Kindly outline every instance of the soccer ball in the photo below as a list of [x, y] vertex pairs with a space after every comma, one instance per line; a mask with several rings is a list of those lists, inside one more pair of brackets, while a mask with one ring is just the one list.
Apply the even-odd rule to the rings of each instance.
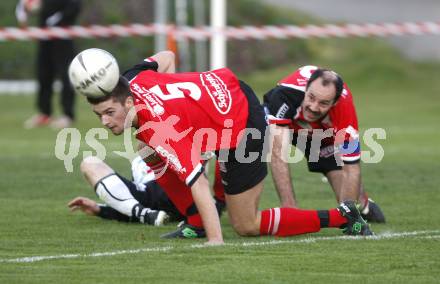
[[91, 48], [83, 51], [76, 56], [70, 64], [68, 72], [70, 81], [76, 92], [87, 97], [96, 98], [103, 97], [110, 94], [117, 84], [119, 79], [119, 68], [116, 59], [108, 52], [104, 50], [96, 48]]

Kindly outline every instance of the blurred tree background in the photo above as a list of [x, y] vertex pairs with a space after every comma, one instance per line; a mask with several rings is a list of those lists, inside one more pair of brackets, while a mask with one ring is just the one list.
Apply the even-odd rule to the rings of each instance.
[[[312, 41], [298, 40], [228, 41], [228, 66], [236, 72], [247, 73], [255, 70], [272, 68], [288, 62], [297, 62], [301, 64], [309, 61], [310, 57], [313, 57], [313, 46], [318, 43]], [[103, 25], [137, 23], [153, 23], [154, 0], [92, 0], [83, 2], [83, 8], [78, 24], [86, 26], [96, 24]], [[316, 21], [303, 15], [265, 5], [259, 1], [243, 0], [227, 1], [228, 13], [227, 24], [232, 26], [247, 25], [271, 25], [316, 23]], [[105, 48], [116, 56], [123, 70], [154, 52], [154, 46], [153, 37], [130, 37], [126, 38], [94, 39], [76, 39], [78, 51], [92, 47]], [[0, 43], [0, 79], [21, 79], [34, 77], [34, 59], [36, 48], [36, 42], [30, 41], [9, 41]], [[18, 26], [15, 17], [15, 7], [18, 0], [2, 0], [0, 4], [0, 27]], [[188, 0], [189, 24], [193, 23], [192, 6], [194, 1]], [[35, 26], [37, 22], [37, 15], [31, 17], [29, 26]], [[206, 15], [209, 17], [209, 0], [205, 0]], [[170, 22], [174, 19], [174, 11], [170, 11]], [[169, 1], [169, 8], [174, 8], [174, 1]], [[195, 55], [192, 48], [192, 59]], [[205, 22], [209, 24], [209, 18]]]

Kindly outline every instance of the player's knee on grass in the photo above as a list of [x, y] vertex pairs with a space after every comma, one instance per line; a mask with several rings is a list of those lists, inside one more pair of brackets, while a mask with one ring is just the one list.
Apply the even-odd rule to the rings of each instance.
[[251, 226], [240, 224], [236, 224], [238, 225], [233, 225], [235, 232], [241, 236], [255, 236], [259, 235], [259, 231], [255, 226]]
[[237, 233], [242, 236], [255, 236], [260, 235], [260, 225], [261, 219], [260, 214], [258, 211], [258, 205], [261, 193], [263, 189], [263, 183], [261, 180], [258, 184], [247, 190], [241, 193], [237, 194], [226, 194], [225, 196], [228, 209], [228, 213], [230, 222], [232, 226]]
[[255, 236], [259, 235], [259, 226], [253, 222], [245, 222], [235, 221], [231, 220], [231, 224], [234, 229], [238, 235], [239, 234], [241, 236]]

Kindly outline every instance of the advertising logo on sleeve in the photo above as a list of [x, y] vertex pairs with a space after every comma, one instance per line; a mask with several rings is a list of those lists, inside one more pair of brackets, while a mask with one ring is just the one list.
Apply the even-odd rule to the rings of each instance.
[[232, 100], [230, 92], [223, 80], [214, 73], [212, 72], [204, 72], [200, 74], [200, 79], [207, 92], [211, 98], [214, 105], [218, 111], [222, 114], [226, 114], [231, 110]]

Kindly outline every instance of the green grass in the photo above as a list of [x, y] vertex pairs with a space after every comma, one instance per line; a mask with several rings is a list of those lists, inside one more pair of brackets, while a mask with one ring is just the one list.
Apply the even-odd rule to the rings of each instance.
[[[280, 239], [283, 243], [245, 246], [240, 243], [272, 241], [272, 237], [252, 238], [240, 238], [233, 232], [226, 218], [222, 219], [225, 240], [230, 245], [214, 248], [192, 248], [192, 244], [201, 244], [201, 241], [161, 240], [159, 235], [174, 229], [174, 225], [157, 228], [106, 221], [79, 214], [71, 214], [65, 206], [71, 198], [80, 195], [96, 198], [83, 180], [78, 169], [81, 156], [74, 159], [74, 173], [66, 173], [62, 162], [54, 157], [56, 132], [49, 129], [23, 130], [22, 123], [33, 111], [33, 97], [0, 96], [0, 197], [0, 260], [0, 283], [118, 283], [122, 282], [187, 283], [305, 283], [314, 282], [411, 283], [438, 283], [440, 256], [439, 188], [440, 178], [438, 173], [440, 153], [437, 146], [440, 139], [439, 114], [440, 64], [409, 63], [382, 43], [369, 40], [346, 40], [326, 42], [315, 40], [311, 45], [321, 45], [324, 51], [316, 54], [313, 64], [330, 66], [342, 74], [354, 93], [361, 129], [380, 127], [386, 129], [387, 139], [380, 142], [385, 151], [385, 158], [378, 164], [363, 164], [363, 183], [370, 194], [382, 207], [389, 223], [385, 225], [372, 225], [373, 230], [378, 234], [420, 231], [436, 231], [414, 236], [375, 240], [354, 240], [340, 239], [341, 233], [337, 230], [324, 230], [318, 234]], [[300, 206], [306, 208], [326, 208], [335, 206], [334, 197], [328, 185], [322, 182], [319, 175], [308, 173], [304, 162], [292, 166], [292, 171]], [[290, 61], [290, 65], [242, 77], [261, 95], [278, 80], [298, 67], [298, 63]], [[79, 97], [77, 126], [82, 135], [80, 152], [92, 149], [83, 141], [86, 131], [99, 123], [83, 100]], [[118, 171], [129, 176], [129, 163], [111, 152], [123, 150], [120, 138], [112, 137], [104, 143], [108, 151], [106, 161]], [[260, 208], [277, 206], [278, 202], [271, 178], [267, 177]], [[34, 256], [54, 256], [67, 254], [82, 255], [75, 258], [45, 260], [31, 263], [8, 263], [3, 260]], [[110, 256], [92, 257], [93, 253], [168, 247], [166, 251], [150, 251]], [[300, 242], [309, 238], [319, 238], [314, 241]]]

